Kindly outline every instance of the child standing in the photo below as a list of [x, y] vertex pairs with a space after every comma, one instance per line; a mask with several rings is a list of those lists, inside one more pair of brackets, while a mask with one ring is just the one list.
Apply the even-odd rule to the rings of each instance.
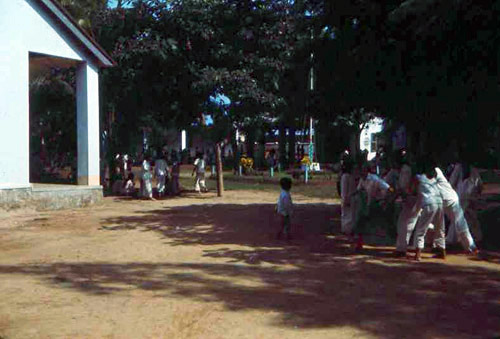
[[141, 173], [141, 195], [144, 199], [145, 198], [152, 200], [156, 200], [153, 198], [152, 181], [153, 176], [151, 172], [151, 167], [148, 156], [143, 161]]
[[415, 260], [420, 261], [421, 257], [421, 252], [424, 248], [425, 236], [430, 224], [434, 224], [436, 233], [435, 243], [438, 249], [438, 253], [435, 257], [445, 259], [445, 231], [444, 226], [443, 199], [440, 191], [438, 187], [437, 173], [435, 167], [429, 162], [425, 162], [423, 168], [423, 174], [416, 175], [418, 182], [418, 192], [416, 205], [416, 209], [421, 211], [416, 226], [415, 237], [416, 249]]
[[196, 172], [195, 187], [195, 191], [198, 192], [206, 192], [208, 191], [205, 184], [205, 170], [206, 164], [204, 158], [204, 157], [201, 153], [197, 153], [197, 154], [196, 158], [194, 162], [194, 166], [192, 174], [193, 176]]
[[[462, 196], [462, 205], [459, 196], [453, 189], [451, 183], [447, 181], [442, 172], [439, 168], [436, 167], [438, 184], [443, 200], [443, 204], [444, 212], [450, 220], [450, 225], [447, 237], [446, 238], [447, 242], [452, 243], [456, 240], [459, 240], [463, 247], [470, 253], [476, 255], [478, 251], [475, 243], [470, 233], [470, 230], [462, 208], [464, 199], [467, 199], [467, 186], [471, 187], [471, 194], [477, 184], [478, 184], [474, 178], [467, 180], [470, 178], [469, 173], [466, 173], [467, 177], [465, 183], [462, 179], [459, 191]], [[461, 172], [458, 176], [463, 179], [463, 174]]]
[[169, 170], [167, 162], [163, 153], [160, 158], [156, 160], [155, 165], [155, 175], [157, 179], [157, 184], [158, 196], [160, 197], [164, 196], [166, 188], [166, 186], [168, 178], [168, 172]]
[[476, 241], [482, 241], [482, 233], [476, 211], [475, 205], [481, 194], [483, 184], [479, 173], [477, 169], [467, 164], [463, 164], [464, 169], [463, 180], [458, 184], [457, 191], [462, 209], [464, 211], [465, 217], [468, 222], [470, 231]]
[[290, 218], [293, 211], [293, 204], [292, 199], [290, 193], [292, 182], [290, 178], [282, 178], [280, 180], [281, 192], [277, 204], [277, 213], [281, 215], [281, 228], [277, 235], [278, 240], [283, 233], [289, 241], [291, 238], [290, 230], [291, 226]]
[[353, 223], [353, 209], [351, 205], [351, 196], [355, 193], [356, 189], [356, 185], [354, 176], [352, 172], [353, 168], [352, 164], [349, 160], [342, 165], [342, 174], [340, 182], [341, 208], [341, 229], [342, 233], [350, 235], [352, 233]]

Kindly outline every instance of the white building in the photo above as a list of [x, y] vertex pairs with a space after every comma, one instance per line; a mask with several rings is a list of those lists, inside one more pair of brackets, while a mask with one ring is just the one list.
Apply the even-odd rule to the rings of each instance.
[[360, 150], [368, 150], [368, 161], [372, 160], [375, 156], [378, 148], [378, 141], [375, 134], [382, 132], [383, 128], [383, 119], [376, 117], [367, 122], [360, 135]]
[[99, 149], [99, 68], [112, 66], [114, 62], [86, 32], [82, 30], [62, 7], [55, 0], [0, 0], [0, 156], [0, 190], [30, 187], [29, 176], [29, 81], [30, 69], [44, 67], [77, 67], [77, 80], [76, 104], [77, 110], [77, 125], [78, 185], [100, 186]]

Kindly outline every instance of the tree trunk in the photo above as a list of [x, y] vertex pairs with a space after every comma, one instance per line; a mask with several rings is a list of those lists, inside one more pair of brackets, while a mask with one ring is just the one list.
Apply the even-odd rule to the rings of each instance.
[[360, 152], [360, 137], [361, 131], [358, 129], [352, 133], [350, 138], [349, 147], [351, 154], [353, 158], [356, 158]]
[[290, 128], [289, 126], [288, 143], [289, 146], [288, 151], [288, 157], [289, 163], [292, 167], [294, 166], [296, 162], [295, 153], [295, 126], [291, 126]]
[[232, 131], [231, 136], [231, 144], [233, 152], [233, 169], [237, 174], [240, 158], [240, 154], [239, 147], [238, 143], [236, 139], [236, 135], [235, 131]]
[[279, 162], [281, 165], [282, 169], [285, 169], [286, 155], [286, 130], [283, 118], [281, 118], [279, 124]]
[[247, 156], [253, 159], [254, 159], [254, 149], [256, 136], [255, 133], [255, 128], [250, 127], [247, 131]]
[[223, 184], [223, 171], [221, 155], [221, 147], [220, 143], [216, 143], [216, 162], [217, 182], [217, 195], [218, 197], [222, 197], [224, 189]]

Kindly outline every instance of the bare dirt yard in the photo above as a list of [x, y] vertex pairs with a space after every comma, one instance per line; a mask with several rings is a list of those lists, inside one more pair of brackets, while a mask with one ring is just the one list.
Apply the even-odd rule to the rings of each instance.
[[145, 201], [108, 197], [101, 205], [82, 209], [50, 212], [17, 211], [0, 214], [0, 338], [415, 338], [493, 338], [500, 335], [500, 255], [491, 252], [481, 261], [461, 254], [450, 255], [446, 261], [433, 260], [428, 252], [421, 263], [391, 257], [392, 247], [371, 246], [359, 254], [352, 253], [345, 238], [338, 234], [340, 211], [336, 200], [313, 198], [295, 194], [296, 212], [293, 218], [294, 239], [290, 242], [274, 240], [274, 235], [278, 222], [273, 213], [277, 192], [249, 190], [231, 190], [221, 199], [210, 193], [199, 195], [190, 192], [181, 197], [156, 201]]

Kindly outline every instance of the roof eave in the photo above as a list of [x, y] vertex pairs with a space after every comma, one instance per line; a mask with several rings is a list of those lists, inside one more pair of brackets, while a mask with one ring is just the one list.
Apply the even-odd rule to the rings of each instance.
[[44, 9], [48, 10], [50, 15], [52, 16], [72, 35], [74, 39], [78, 40], [87, 52], [90, 53], [100, 67], [112, 67], [116, 65], [115, 61], [107, 53], [92, 37], [75, 22], [67, 11], [59, 4], [55, 1], [51, 0], [36, 0], [41, 4]]

